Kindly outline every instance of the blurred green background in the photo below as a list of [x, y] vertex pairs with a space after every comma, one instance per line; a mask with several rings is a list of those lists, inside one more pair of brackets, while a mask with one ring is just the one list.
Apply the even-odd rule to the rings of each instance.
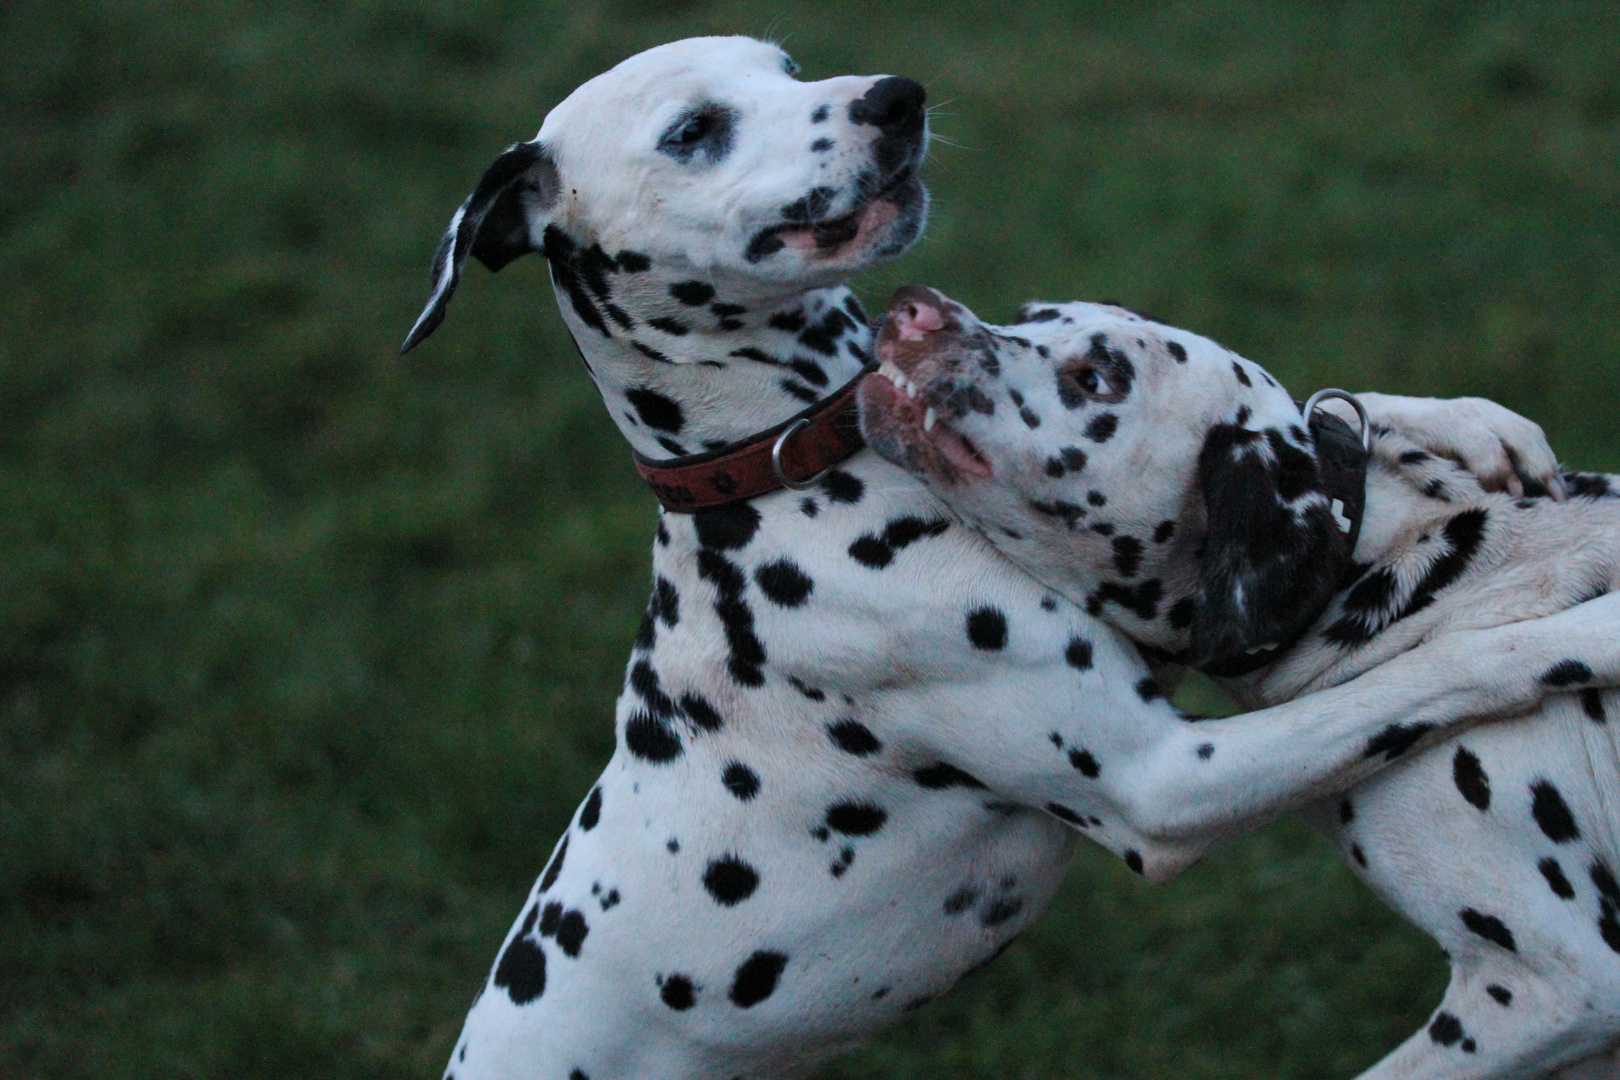
[[[856, 282], [872, 304], [904, 281], [927, 280], [1003, 320], [1023, 298], [1116, 298], [1234, 346], [1304, 393], [1317, 386], [1491, 396], [1539, 420], [1569, 462], [1620, 467], [1620, 433], [1609, 419], [1619, 312], [1620, 7], [1606, 3], [1124, 4], [747, 0], [255, 0], [14, 0], [0, 7], [0, 1031], [0, 1077], [437, 1077], [476, 985], [557, 835], [612, 749], [611, 706], [647, 585], [653, 506], [566, 339], [538, 259], [468, 278], [439, 336], [403, 361], [393, 351], [425, 298], [428, 262], [442, 227], [487, 163], [579, 82], [643, 47], [691, 34], [740, 32], [783, 39], [812, 79], [850, 71], [907, 73], [929, 84], [940, 141], [927, 172], [938, 210], [917, 252]], [[1439, 950], [1382, 909], [1303, 826], [1287, 820], [1227, 848], [1167, 890], [1143, 885], [1110, 858], [1086, 851], [1049, 915], [994, 965], [824, 1077], [1348, 1077], [1421, 1024], [1445, 982]]]

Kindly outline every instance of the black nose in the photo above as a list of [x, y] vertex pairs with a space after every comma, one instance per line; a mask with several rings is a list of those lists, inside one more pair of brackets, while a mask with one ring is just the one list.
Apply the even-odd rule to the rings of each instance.
[[851, 103], [848, 116], [854, 124], [872, 124], [887, 131], [920, 119], [926, 98], [926, 88], [917, 81], [905, 77], [891, 76], [879, 80], [859, 99]]

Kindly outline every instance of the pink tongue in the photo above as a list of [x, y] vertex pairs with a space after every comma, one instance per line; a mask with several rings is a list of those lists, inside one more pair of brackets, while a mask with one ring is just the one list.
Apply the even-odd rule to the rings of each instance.
[[778, 234], [787, 247], [803, 251], [813, 251], [816, 247], [812, 228], [807, 228], [788, 230]]
[[993, 471], [981, 458], [970, 450], [962, 437], [944, 427], [937, 426], [929, 435], [930, 443], [942, 453], [944, 457], [960, 470], [968, 475], [984, 478], [990, 477]]

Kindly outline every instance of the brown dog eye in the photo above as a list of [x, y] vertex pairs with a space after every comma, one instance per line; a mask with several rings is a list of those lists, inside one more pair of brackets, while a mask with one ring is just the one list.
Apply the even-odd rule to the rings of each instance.
[[1117, 392], [1109, 377], [1096, 367], [1088, 363], [1077, 363], [1058, 372], [1059, 397], [1068, 408], [1076, 408], [1088, 400], [1108, 403], [1122, 401], [1123, 395]]

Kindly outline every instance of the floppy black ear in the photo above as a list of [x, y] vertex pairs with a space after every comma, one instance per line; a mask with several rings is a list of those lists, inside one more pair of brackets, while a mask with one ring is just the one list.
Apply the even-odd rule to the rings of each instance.
[[399, 350], [406, 353], [435, 330], [442, 320], [469, 253], [494, 272], [537, 247], [532, 238], [535, 223], [554, 206], [561, 187], [556, 165], [540, 142], [534, 141], [512, 145], [490, 165], [473, 192], [456, 212], [437, 250], [432, 268], [432, 292], [424, 309]]
[[1344, 534], [1334, 521], [1316, 462], [1309, 453], [1288, 443], [1277, 431], [1254, 432], [1229, 423], [1210, 430], [1199, 458], [1198, 477], [1208, 517], [1208, 534], [1199, 565], [1197, 605], [1190, 629], [1188, 663], [1212, 674], [1232, 674], [1264, 657], [1268, 645], [1292, 641], [1313, 623], [1336, 589], [1349, 557]]

